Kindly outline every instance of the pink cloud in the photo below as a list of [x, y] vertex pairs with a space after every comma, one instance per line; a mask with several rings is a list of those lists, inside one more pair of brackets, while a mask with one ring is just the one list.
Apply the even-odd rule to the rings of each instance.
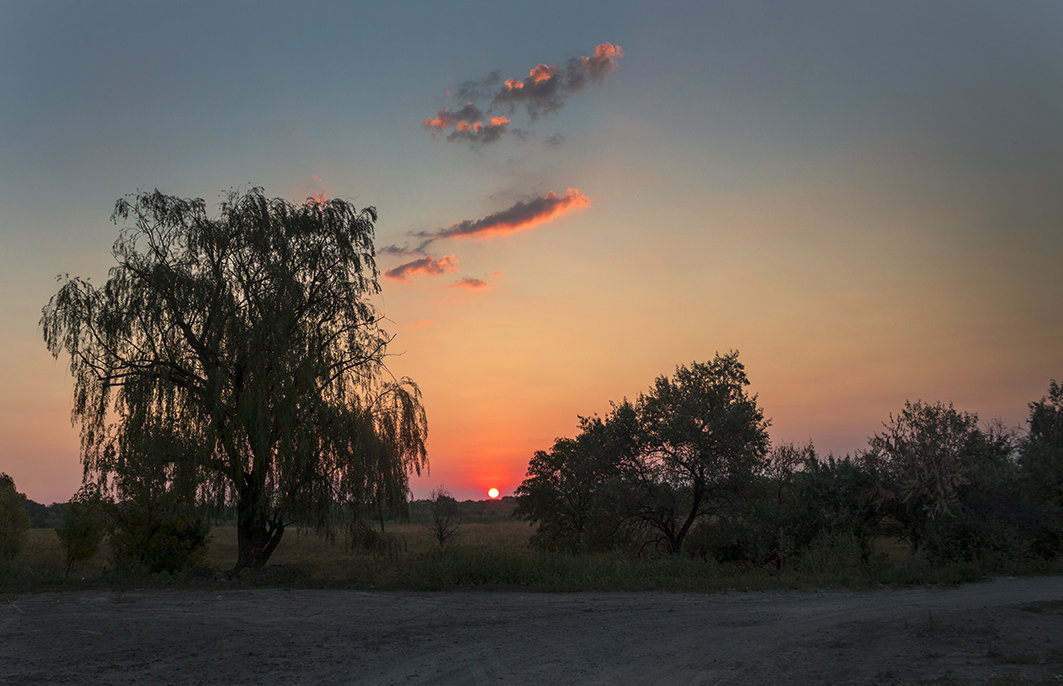
[[483, 280], [471, 277], [466, 277], [455, 283], [451, 286], [475, 290], [490, 288], [490, 284]]
[[457, 258], [453, 255], [447, 255], [438, 260], [426, 255], [425, 257], [402, 264], [385, 272], [383, 276], [395, 280], [408, 282], [414, 277], [426, 275], [437, 275], [448, 271], [453, 272], [457, 271]]
[[492, 104], [515, 106], [523, 103], [533, 120], [541, 115], [559, 110], [572, 94], [584, 88], [588, 80], [600, 82], [619, 66], [619, 61], [625, 54], [620, 46], [606, 42], [595, 47], [593, 55], [568, 59], [564, 68], [544, 64], [540, 64], [529, 71], [529, 75], [522, 80], [508, 79], [494, 97]]
[[453, 237], [481, 237], [520, 231], [554, 219], [573, 209], [588, 207], [591, 201], [577, 189], [569, 188], [564, 195], [559, 196], [552, 191], [543, 196], [527, 201], [521, 201], [506, 209], [476, 220], [466, 220], [445, 229], [441, 229], [435, 232], [423, 232], [417, 235], [429, 238], [422, 246], [437, 239]]
[[307, 203], [316, 204], [325, 204], [329, 199], [327, 186], [320, 176], [316, 174], [311, 174], [311, 179], [315, 182], [312, 184], [305, 184], [301, 187], [301, 191], [306, 193], [303, 200]]
[[622, 48], [607, 42], [596, 46], [593, 56], [589, 57], [584, 56], [579, 59], [587, 72], [600, 78], [613, 71], [618, 67], [618, 60], [624, 56]]
[[[494, 72], [483, 80], [465, 82], [457, 92], [456, 98], [469, 99], [460, 110], [441, 109], [435, 117], [426, 118], [423, 123], [424, 127], [434, 132], [450, 130], [447, 140], [483, 144], [497, 141], [506, 131], [502, 128], [510, 123], [509, 117], [500, 116], [499, 109], [511, 115], [517, 106], [525, 108], [532, 122], [542, 115], [560, 110], [571, 95], [584, 88], [589, 81], [599, 83], [609, 74], [617, 69], [624, 52], [620, 46], [606, 42], [596, 46], [591, 56], [570, 57], [562, 66], [540, 63], [529, 70], [527, 77], [504, 79], [500, 87], [498, 73]], [[522, 137], [528, 132], [518, 129], [509, 129], [509, 133]]]
[[497, 116], [489, 119], [487, 123], [483, 121], [458, 121], [453, 131], [448, 135], [447, 140], [452, 141], [462, 140], [476, 144], [484, 144], [493, 142], [501, 137], [510, 121], [509, 117]]
[[422, 125], [426, 128], [432, 130], [441, 130], [446, 129], [456, 124], [459, 126], [464, 123], [469, 125], [483, 118], [482, 112], [471, 102], [467, 102], [463, 107], [457, 110], [444, 109], [439, 111], [435, 117], [430, 117], [425, 119]]
[[529, 71], [528, 81], [536, 84], [541, 83], [553, 78], [557, 73], [559, 69], [555, 66], [551, 66], [544, 64], [540, 64]]

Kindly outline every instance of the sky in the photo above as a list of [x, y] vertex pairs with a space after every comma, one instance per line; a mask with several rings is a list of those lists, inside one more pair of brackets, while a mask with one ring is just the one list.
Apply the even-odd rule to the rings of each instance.
[[0, 466], [31, 499], [65, 502], [81, 483], [78, 432], [70, 423], [72, 385], [67, 366], [46, 351], [38, 321], [61, 273], [105, 281], [117, 228], [108, 221], [116, 199], [141, 189], [217, 202], [228, 189], [255, 186], [291, 201], [330, 196], [377, 208], [376, 242], [382, 292], [376, 301], [394, 338], [389, 369], [420, 384], [429, 423], [429, 472], [411, 481], [416, 498], [442, 486], [459, 498], [483, 498], [489, 486], [511, 495], [534, 452], [576, 432], [578, 417], [609, 411], [609, 402], [635, 397], [678, 366], [737, 349], [777, 442], [813, 442], [821, 453], [854, 454], [906, 400], [943, 401], [1020, 429], [1052, 378], [1063, 380], [1063, 191], [1063, 3], [1052, 1], [729, 2], [337, 3], [0, 0], [0, 380]]

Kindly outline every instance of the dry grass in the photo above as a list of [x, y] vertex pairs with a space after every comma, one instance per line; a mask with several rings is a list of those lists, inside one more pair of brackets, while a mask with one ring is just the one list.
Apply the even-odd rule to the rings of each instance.
[[[756, 589], [844, 586], [855, 587], [889, 584], [957, 583], [983, 577], [983, 571], [973, 564], [938, 567], [912, 557], [903, 542], [885, 542], [878, 545], [877, 565], [854, 564], [853, 551], [826, 549], [793, 568], [778, 570], [740, 565], [724, 565], [684, 556], [650, 559], [633, 559], [619, 555], [570, 555], [533, 550], [527, 546], [533, 530], [528, 523], [506, 519], [492, 522], [469, 522], [441, 549], [426, 524], [388, 523], [381, 537], [378, 530], [359, 545], [351, 547], [340, 534], [332, 540], [312, 532], [289, 530], [264, 571], [243, 576], [235, 585], [435, 589], [463, 586], [519, 587], [556, 590], [623, 589], [693, 590]], [[110, 554], [105, 542], [97, 556], [76, 565], [66, 577], [63, 552], [53, 529], [31, 529], [26, 548], [15, 563], [0, 572], [0, 592], [95, 586], [119, 587], [200, 584], [211, 577], [200, 575], [129, 577], [110, 572]], [[217, 570], [231, 570], [237, 558], [236, 529], [230, 525], [212, 528], [207, 554], [208, 565]], [[1055, 563], [1028, 573], [1059, 573], [1063, 565]]]
[[[310, 560], [321, 564], [340, 560], [349, 562], [353, 553], [341, 534], [337, 534], [331, 542], [327, 536], [310, 531], [292, 529], [287, 532], [270, 560], [271, 564], [285, 565], [300, 564]], [[485, 547], [500, 549], [525, 549], [534, 530], [529, 523], [517, 521], [502, 521], [487, 523], [463, 523], [446, 546]], [[430, 529], [425, 524], [385, 524], [384, 535], [395, 543], [396, 550], [405, 553], [419, 553], [438, 549], [439, 545]], [[223, 569], [233, 567], [237, 558], [237, 540], [235, 526], [213, 527], [207, 553], [208, 560], [212, 566]]]

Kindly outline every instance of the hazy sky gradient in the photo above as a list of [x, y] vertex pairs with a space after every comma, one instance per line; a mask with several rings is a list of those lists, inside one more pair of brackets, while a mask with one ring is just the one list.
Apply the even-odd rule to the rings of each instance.
[[[1063, 4], [1056, 2], [543, 2], [525, 6], [485, 2], [416, 3], [70, 2], [0, 0], [0, 288], [0, 379], [0, 467], [34, 500], [65, 501], [79, 485], [78, 437], [69, 422], [72, 381], [43, 345], [38, 320], [61, 272], [105, 280], [116, 229], [107, 221], [116, 199], [139, 188], [216, 201], [223, 190], [255, 184], [293, 201], [320, 193], [378, 207], [377, 244], [414, 251], [379, 254], [381, 273], [431, 256], [403, 280], [382, 278], [380, 305], [396, 335], [391, 369], [420, 383], [428, 412], [431, 474], [414, 482], [417, 496], [441, 484], [460, 497], [480, 497], [492, 484], [508, 494], [519, 484], [532, 452], [574, 432], [578, 416], [607, 410], [609, 401], [646, 391], [657, 374], [737, 348], [779, 441], [808, 441], [837, 454], [856, 451], [906, 399], [940, 400], [1018, 426], [1053, 378], [1063, 379], [1063, 190]], [[562, 106], [545, 112], [483, 94], [475, 102], [482, 114], [510, 119], [492, 142], [433, 131], [424, 121], [463, 106], [461, 87], [527, 79], [540, 63], [563, 69], [605, 42], [623, 49], [612, 71], [562, 92]], [[568, 197], [570, 188], [583, 199], [522, 230], [446, 233]]]

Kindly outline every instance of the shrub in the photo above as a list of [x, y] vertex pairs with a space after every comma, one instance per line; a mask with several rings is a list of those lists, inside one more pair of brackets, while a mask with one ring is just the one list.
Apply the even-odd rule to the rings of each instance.
[[100, 544], [107, 533], [110, 523], [108, 508], [110, 504], [102, 495], [97, 486], [89, 484], [82, 487], [64, 509], [61, 523], [56, 529], [56, 533], [65, 552], [66, 571], [68, 575], [74, 563], [92, 558], [98, 551]]
[[17, 492], [12, 478], [5, 473], [0, 475], [0, 563], [7, 562], [15, 558], [25, 545], [27, 534], [30, 524], [30, 520], [25, 508], [23, 495]]
[[114, 509], [114, 528], [110, 539], [114, 564], [118, 568], [126, 572], [175, 573], [204, 561], [210, 528], [202, 515], [194, 505], [168, 494], [155, 499], [137, 498], [119, 503]]
[[456, 533], [461, 524], [458, 502], [445, 489], [441, 488], [432, 492], [430, 498], [432, 521], [428, 527], [441, 548]]

